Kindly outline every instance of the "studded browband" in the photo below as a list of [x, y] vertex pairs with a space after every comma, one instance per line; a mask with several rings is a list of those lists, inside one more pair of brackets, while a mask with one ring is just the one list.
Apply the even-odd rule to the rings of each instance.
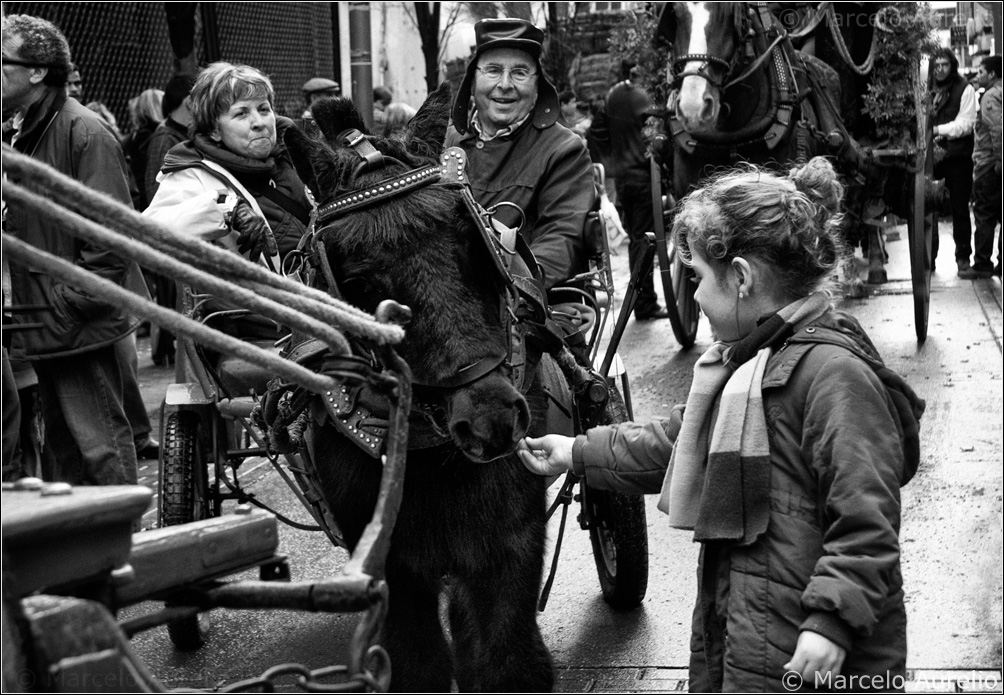
[[[366, 208], [420, 187], [442, 181], [456, 183], [466, 183], [465, 165], [466, 159], [465, 153], [459, 148], [453, 147], [442, 153], [440, 166], [434, 165], [416, 169], [382, 180], [363, 189], [358, 189], [341, 196], [321, 207], [317, 213], [317, 224], [322, 225], [352, 212]], [[372, 148], [371, 144], [361, 134], [359, 138], [346, 137], [350, 144], [364, 142]]]

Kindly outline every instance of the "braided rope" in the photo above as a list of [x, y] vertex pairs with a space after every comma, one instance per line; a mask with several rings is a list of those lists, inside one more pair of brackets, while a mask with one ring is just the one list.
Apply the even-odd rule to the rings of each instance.
[[400, 326], [378, 322], [373, 316], [343, 301], [331, 297], [325, 293], [274, 273], [231, 252], [199, 239], [174, 231], [147, 218], [107, 196], [92, 190], [46, 165], [3, 145], [3, 168], [31, 183], [32, 187], [45, 190], [47, 206], [73, 210], [120, 235], [135, 239], [152, 251], [147, 261], [161, 266], [164, 259], [176, 259], [221, 279], [261, 293], [270, 294], [274, 300], [320, 321], [340, 326], [345, 330], [380, 344], [396, 344], [404, 338], [404, 330]]
[[325, 323], [288, 307], [283, 303], [259, 294], [238, 284], [234, 284], [156, 251], [141, 242], [118, 235], [102, 226], [66, 209], [55, 206], [48, 200], [5, 179], [2, 183], [3, 196], [7, 200], [19, 203], [68, 232], [93, 244], [113, 250], [123, 257], [152, 268], [165, 275], [198, 286], [213, 294], [278, 322], [319, 338], [338, 354], [348, 354], [351, 349], [342, 333]]
[[855, 64], [850, 54], [839, 28], [834, 8], [831, 3], [826, 10], [827, 23], [839, 53], [847, 66], [860, 76], [867, 76], [872, 70], [877, 53], [878, 39], [878, 32], [874, 29], [868, 56], [860, 66]]
[[113, 282], [77, 266], [73, 263], [45, 252], [4, 232], [2, 236], [2, 251], [12, 260], [61, 278], [66, 282], [87, 292], [111, 301], [129, 313], [148, 319], [216, 350], [265, 367], [282, 377], [299, 384], [316, 393], [326, 393], [337, 389], [339, 381], [306, 369], [267, 350], [217, 331], [167, 308], [161, 307]]

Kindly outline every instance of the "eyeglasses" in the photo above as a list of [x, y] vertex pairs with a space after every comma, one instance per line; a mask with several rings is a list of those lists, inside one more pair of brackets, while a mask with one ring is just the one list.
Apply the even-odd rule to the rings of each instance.
[[508, 69], [498, 65], [490, 65], [484, 68], [477, 68], [487, 79], [494, 81], [500, 81], [507, 72], [512, 83], [521, 85], [527, 83], [531, 77], [538, 74], [523, 67], [517, 67]]
[[2, 59], [2, 65], [6, 66], [11, 65], [32, 68], [50, 67], [48, 65], [41, 63], [20, 60], [3, 56]]
[[939, 62], [935, 62], [935, 68], [948, 68], [952, 65], [948, 62], [943, 62], [937, 61]]

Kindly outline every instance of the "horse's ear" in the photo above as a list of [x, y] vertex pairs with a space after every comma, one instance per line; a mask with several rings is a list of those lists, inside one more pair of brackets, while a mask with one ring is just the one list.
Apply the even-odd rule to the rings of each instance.
[[656, 19], [656, 29], [654, 37], [654, 41], [657, 46], [661, 42], [668, 45], [674, 44], [676, 40], [677, 26], [677, 18], [674, 3], [670, 2], [659, 3]]
[[408, 147], [411, 152], [424, 155], [432, 151], [436, 157], [440, 151], [445, 140], [452, 104], [452, 91], [449, 82], [444, 82], [429, 96], [409, 123], [402, 139]]
[[284, 130], [283, 141], [295, 169], [302, 182], [307, 185], [316, 200], [322, 200], [321, 192], [318, 185], [318, 181], [326, 181], [333, 175], [335, 155], [329, 146], [315, 137], [311, 137], [298, 127], [294, 125]]
[[365, 134], [369, 134], [363, 119], [351, 99], [344, 97], [331, 97], [318, 100], [311, 105], [311, 114], [326, 139], [329, 143], [335, 143], [338, 135], [348, 129], [356, 129]]

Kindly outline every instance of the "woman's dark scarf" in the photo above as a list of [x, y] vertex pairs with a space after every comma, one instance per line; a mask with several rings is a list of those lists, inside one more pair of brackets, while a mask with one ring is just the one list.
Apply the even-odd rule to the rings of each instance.
[[285, 150], [278, 145], [266, 160], [251, 159], [233, 152], [202, 134], [196, 134], [192, 141], [193, 147], [202, 157], [220, 165], [233, 175], [246, 189], [256, 197], [270, 222], [274, 223], [281, 219], [281, 213], [275, 212], [279, 217], [269, 214], [270, 205], [261, 202], [265, 198], [297, 219], [304, 229], [309, 222], [311, 205], [303, 190], [303, 186], [290, 163], [285, 158]]

